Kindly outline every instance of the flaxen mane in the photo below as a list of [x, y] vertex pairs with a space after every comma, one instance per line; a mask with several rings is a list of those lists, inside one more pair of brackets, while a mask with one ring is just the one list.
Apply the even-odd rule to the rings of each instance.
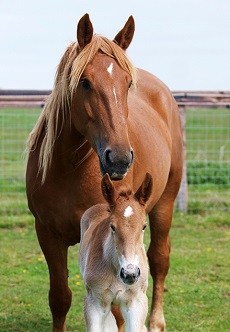
[[[41, 146], [39, 158], [39, 167], [43, 174], [43, 183], [52, 159], [53, 149], [55, 141], [60, 133], [66, 120], [70, 115], [70, 107], [73, 96], [82, 74], [85, 68], [92, 60], [97, 52], [99, 51], [115, 59], [121, 67], [131, 75], [133, 84], [136, 85], [135, 69], [124, 51], [114, 42], [104, 37], [95, 34], [90, 42], [79, 54], [78, 49], [78, 42], [73, 43], [68, 47], [61, 60], [57, 70], [54, 88], [47, 101], [46, 105], [28, 139], [27, 144], [27, 154], [28, 154], [35, 149], [43, 128], [46, 127], [46, 132]], [[84, 160], [91, 152], [90, 150]], [[58, 126], [61, 124], [60, 129]]]

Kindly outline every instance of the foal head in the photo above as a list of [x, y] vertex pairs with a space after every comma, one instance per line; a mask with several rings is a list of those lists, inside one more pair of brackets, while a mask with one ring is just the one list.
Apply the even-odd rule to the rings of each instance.
[[134, 32], [134, 21], [131, 16], [122, 30], [118, 33], [113, 41], [101, 36], [93, 34], [93, 27], [87, 13], [81, 19], [78, 24], [76, 49], [77, 55], [72, 64], [70, 76], [71, 106], [71, 118], [73, 123], [76, 128], [90, 143], [98, 155], [102, 175], [108, 173], [112, 179], [117, 180], [122, 179], [126, 174], [133, 161], [133, 150], [129, 141], [127, 125], [128, 112], [127, 99], [129, 89], [135, 79], [135, 70], [125, 53], [125, 51], [131, 42]]
[[117, 192], [108, 175], [107, 174], [103, 177], [102, 184], [102, 192], [109, 205], [111, 213], [110, 218], [110, 226], [115, 250], [114, 255], [118, 257], [120, 277], [125, 284], [134, 284], [140, 276], [141, 272], [141, 268], [145, 267], [145, 261], [146, 259], [143, 244], [143, 239], [144, 231], [147, 225], [146, 218], [145, 206], [152, 192], [152, 179], [151, 175], [147, 173], [141, 186], [135, 194], [131, 190], [125, 191]]

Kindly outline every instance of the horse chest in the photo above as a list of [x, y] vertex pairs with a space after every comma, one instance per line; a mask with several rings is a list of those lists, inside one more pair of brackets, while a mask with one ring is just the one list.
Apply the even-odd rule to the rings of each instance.
[[137, 285], [128, 286], [119, 281], [116, 281], [111, 289], [113, 294], [112, 304], [116, 305], [120, 305], [122, 303], [128, 304], [138, 292], [140, 287], [140, 285], [136, 284]]

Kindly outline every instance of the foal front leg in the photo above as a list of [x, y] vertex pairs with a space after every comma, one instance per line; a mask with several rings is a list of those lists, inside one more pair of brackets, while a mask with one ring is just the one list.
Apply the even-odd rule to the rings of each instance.
[[111, 303], [103, 303], [102, 305], [102, 301], [90, 290], [88, 290], [84, 302], [84, 314], [86, 325], [86, 331], [89, 332], [118, 332], [118, 328], [114, 316], [112, 315], [111, 308]]
[[154, 208], [154, 209], [149, 215], [151, 235], [151, 240], [147, 255], [148, 255], [150, 270], [153, 280], [153, 289], [151, 310], [149, 318], [148, 329], [149, 332], [162, 332], [166, 331], [166, 327], [163, 310], [163, 302], [164, 284], [165, 278], [168, 272], [169, 266], [170, 245], [170, 241], [169, 232], [171, 225], [173, 210], [174, 202], [169, 200], [165, 205], [165, 200], [161, 200]]
[[145, 326], [145, 321], [147, 316], [148, 310], [148, 300], [146, 294], [141, 291], [137, 294], [137, 296], [132, 300], [127, 302], [127, 304], [121, 304], [121, 311], [125, 320], [126, 328], [126, 332], [146, 332], [147, 330]]

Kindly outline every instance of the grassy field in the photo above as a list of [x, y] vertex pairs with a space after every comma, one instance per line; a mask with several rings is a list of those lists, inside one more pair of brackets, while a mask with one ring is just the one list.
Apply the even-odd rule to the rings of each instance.
[[[189, 187], [189, 196], [190, 214], [183, 215], [176, 212], [171, 233], [172, 244], [171, 267], [166, 283], [167, 290], [164, 297], [164, 306], [168, 332], [183, 331], [225, 332], [230, 330], [229, 312], [230, 308], [229, 262], [230, 258], [230, 245], [229, 241], [230, 229], [230, 173], [229, 132], [230, 124], [229, 110], [221, 110], [221, 116], [214, 117], [214, 110], [206, 110], [206, 118], [204, 118], [204, 110], [187, 111], [187, 147]], [[1, 300], [0, 305], [0, 331], [7, 332], [45, 332], [51, 331], [51, 318], [47, 301], [48, 291], [48, 270], [36, 238], [32, 217], [28, 211], [25, 195], [23, 151], [25, 146], [25, 141], [39, 114], [39, 109], [30, 110], [6, 109], [0, 111], [0, 193], [1, 197], [0, 212], [0, 262], [1, 266], [0, 287]], [[82, 309], [84, 294], [84, 289], [77, 262], [78, 247], [76, 246], [69, 250], [69, 283], [73, 293], [73, 302], [68, 317], [67, 331], [85, 331]], [[152, 286], [150, 281], [148, 292], [149, 299]], [[145, 241], [147, 247], [149, 239], [147, 231]]]
[[[230, 245], [229, 241], [230, 229], [230, 215], [226, 213], [211, 215], [183, 215], [176, 213], [171, 233], [172, 247], [170, 271], [166, 281], [166, 291], [164, 297], [164, 306], [168, 332], [185, 331], [225, 332], [230, 330], [230, 322], [229, 318], [230, 304], [229, 264], [230, 258]], [[0, 307], [0, 330], [6, 332], [46, 332], [51, 331], [51, 318], [47, 301], [48, 291], [48, 273], [45, 260], [37, 242], [32, 217], [28, 213], [24, 214], [0, 217], [0, 262], [1, 266], [0, 289], [1, 296]], [[78, 265], [78, 246], [70, 248], [69, 257], [69, 283], [73, 293], [73, 302], [68, 317], [67, 331], [85, 331], [83, 316], [83, 300], [85, 292]], [[145, 240], [147, 246], [148, 244], [149, 236], [147, 230]], [[149, 299], [152, 286], [150, 280], [148, 292]]]

